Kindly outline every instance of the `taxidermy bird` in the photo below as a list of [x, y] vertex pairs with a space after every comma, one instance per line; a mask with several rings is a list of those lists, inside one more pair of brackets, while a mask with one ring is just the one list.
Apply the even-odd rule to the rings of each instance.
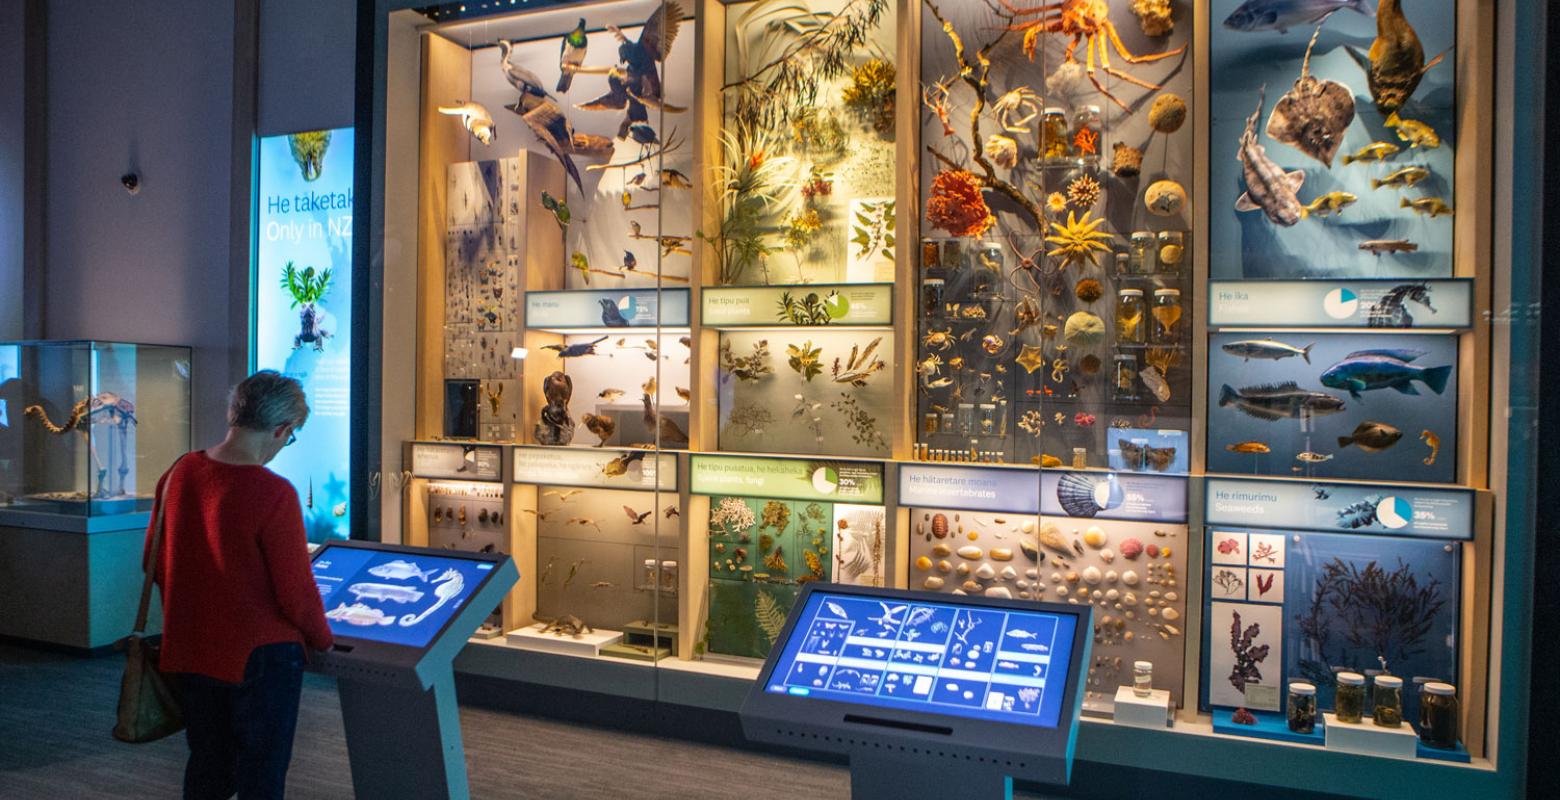
[[564, 345], [560, 344], [546, 345], [542, 349], [555, 351], [559, 358], [565, 359], [593, 355], [597, 354], [596, 346], [606, 340], [609, 336], [603, 336], [593, 341]]
[[500, 67], [508, 81], [521, 93], [522, 101], [527, 96], [542, 98], [550, 98], [540, 77], [535, 73], [512, 61], [514, 41], [499, 39], [497, 43], [501, 56]]
[[560, 228], [566, 232], [572, 216], [566, 201], [554, 197], [548, 192], [542, 189], [541, 196], [541, 204], [543, 208], [551, 212]]
[[633, 252], [625, 249], [622, 264], [623, 268], [627, 271], [635, 271], [638, 265], [637, 258]]
[[587, 429], [599, 437], [599, 442], [595, 447], [602, 447], [610, 440], [616, 429], [616, 422], [608, 416], [588, 413], [581, 418]]
[[575, 29], [562, 39], [560, 51], [560, 77], [555, 90], [561, 93], [569, 91], [575, 71], [582, 65], [586, 56], [588, 41], [586, 34], [586, 22], [584, 18], [580, 18]]
[[660, 183], [663, 188], [684, 189], [689, 189], [692, 185], [690, 180], [687, 175], [675, 169], [664, 168], [660, 170]]
[[495, 123], [489, 111], [481, 103], [458, 100], [451, 106], [440, 106], [436, 109], [441, 114], [460, 117], [462, 124], [469, 133], [482, 144], [487, 145], [492, 143], [496, 137]]
[[681, 22], [682, 10], [677, 2], [667, 2], [659, 6], [646, 22], [637, 41], [631, 41], [615, 26], [607, 27], [619, 41], [619, 63], [608, 71], [608, 93], [576, 106], [584, 110], [627, 110], [618, 132], [617, 139], [628, 138], [633, 123], [648, 123], [648, 107], [660, 108], [676, 114], [687, 109], [664, 103], [658, 65], [669, 53]]
[[688, 435], [673, 420], [657, 414], [652, 404], [650, 394], [642, 394], [642, 401], [644, 408], [643, 418], [647, 426], [652, 430], [658, 430], [660, 441], [664, 444], [681, 444], [689, 442]]
[[602, 323], [607, 327], [627, 327], [629, 324], [628, 320], [623, 316], [616, 303], [610, 299], [603, 298], [599, 300], [602, 309], [601, 314]]
[[659, 140], [658, 136], [654, 128], [647, 122], [635, 122], [630, 125], [629, 133], [631, 138], [637, 143], [643, 146], [658, 144]]

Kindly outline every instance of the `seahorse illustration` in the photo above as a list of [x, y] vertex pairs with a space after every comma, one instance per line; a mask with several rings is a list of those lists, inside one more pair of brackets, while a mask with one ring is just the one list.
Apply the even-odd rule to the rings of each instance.
[[1433, 314], [1437, 311], [1431, 304], [1429, 286], [1423, 283], [1397, 285], [1369, 309], [1367, 319], [1367, 327], [1404, 328], [1413, 327], [1414, 319], [1404, 304], [1410, 301], [1422, 305]]

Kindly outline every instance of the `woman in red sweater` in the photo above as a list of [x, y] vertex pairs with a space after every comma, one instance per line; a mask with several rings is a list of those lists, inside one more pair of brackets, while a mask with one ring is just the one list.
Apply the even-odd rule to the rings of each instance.
[[183, 456], [160, 480], [157, 492], [166, 527], [154, 577], [161, 590], [164, 618], [161, 669], [175, 677], [182, 693], [190, 752], [184, 780], [184, 798], [282, 798], [297, 718], [306, 646], [316, 651], [330, 648], [332, 638], [312, 574], [300, 506], [295, 488], [264, 466], [292, 441], [310, 413], [299, 381], [264, 370], [244, 379], [231, 394], [226, 439], [215, 447]]

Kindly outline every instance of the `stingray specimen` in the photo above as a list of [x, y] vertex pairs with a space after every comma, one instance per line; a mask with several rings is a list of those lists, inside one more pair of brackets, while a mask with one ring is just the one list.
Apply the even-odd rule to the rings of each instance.
[[1343, 134], [1355, 117], [1355, 103], [1352, 90], [1337, 81], [1318, 79], [1309, 73], [1311, 55], [1326, 18], [1324, 17], [1311, 38], [1303, 62], [1300, 76], [1289, 91], [1279, 98], [1269, 118], [1266, 130], [1269, 137], [1294, 147], [1329, 167], [1343, 140]]

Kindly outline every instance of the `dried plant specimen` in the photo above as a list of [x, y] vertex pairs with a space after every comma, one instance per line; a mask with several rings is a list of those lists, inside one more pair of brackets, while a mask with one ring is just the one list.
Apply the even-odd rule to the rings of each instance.
[[809, 382], [823, 371], [820, 362], [821, 348], [814, 348], [810, 340], [800, 345], [787, 345], [788, 364], [792, 370], [801, 375]]
[[895, 94], [895, 69], [892, 63], [879, 58], [873, 58], [853, 68], [850, 82], [842, 93], [843, 104], [849, 109], [870, 122], [874, 130], [880, 134], [892, 132], [894, 126]]
[[785, 290], [778, 302], [777, 320], [800, 326], [813, 326], [826, 325], [833, 321], [833, 316], [830, 312], [830, 306], [838, 302], [838, 291], [832, 291], [826, 296], [820, 296], [815, 292], [809, 292], [799, 297]]
[[753, 403], [745, 403], [734, 408], [728, 418], [727, 425], [745, 435], [752, 436], [762, 435], [773, 426], [776, 420], [773, 414], [764, 406]]
[[710, 521], [711, 525], [719, 528], [722, 535], [729, 535], [743, 532], [753, 527], [756, 523], [756, 516], [741, 498], [728, 497], [721, 500], [711, 515]]
[[859, 387], [864, 387], [871, 376], [885, 368], [885, 363], [874, 355], [883, 337], [876, 337], [863, 348], [853, 346], [849, 357], [842, 366], [841, 359], [836, 358], [833, 363], [831, 372], [833, 380], [837, 383], [846, 383]]
[[789, 524], [791, 512], [789, 506], [779, 501], [771, 500], [766, 502], [762, 512], [762, 521], [759, 529], [772, 528], [777, 532], [783, 532]]
[[783, 629], [787, 614], [769, 593], [759, 590], [755, 596], [755, 620], [772, 647]]
[[787, 573], [789, 569], [788, 565], [783, 556], [783, 546], [778, 546], [764, 558], [764, 566], [773, 573], [782, 574]]
[[746, 356], [737, 357], [733, 354], [730, 340], [722, 340], [720, 348], [721, 369], [743, 381], [757, 382], [765, 376], [773, 373], [773, 367], [768, 364], [770, 355], [767, 345], [767, 340], [760, 340], [753, 344], [753, 352]]
[[801, 394], [795, 394], [796, 405], [792, 411], [792, 421], [799, 421], [813, 433], [815, 441], [821, 445], [824, 439], [823, 432], [823, 421], [819, 413], [822, 403], [810, 401]]
[[882, 432], [877, 429], [877, 420], [860, 406], [855, 396], [847, 392], [841, 392], [841, 399], [830, 404], [831, 408], [841, 414], [852, 433], [852, 438], [855, 443], [882, 450], [888, 448], [888, 443]]

